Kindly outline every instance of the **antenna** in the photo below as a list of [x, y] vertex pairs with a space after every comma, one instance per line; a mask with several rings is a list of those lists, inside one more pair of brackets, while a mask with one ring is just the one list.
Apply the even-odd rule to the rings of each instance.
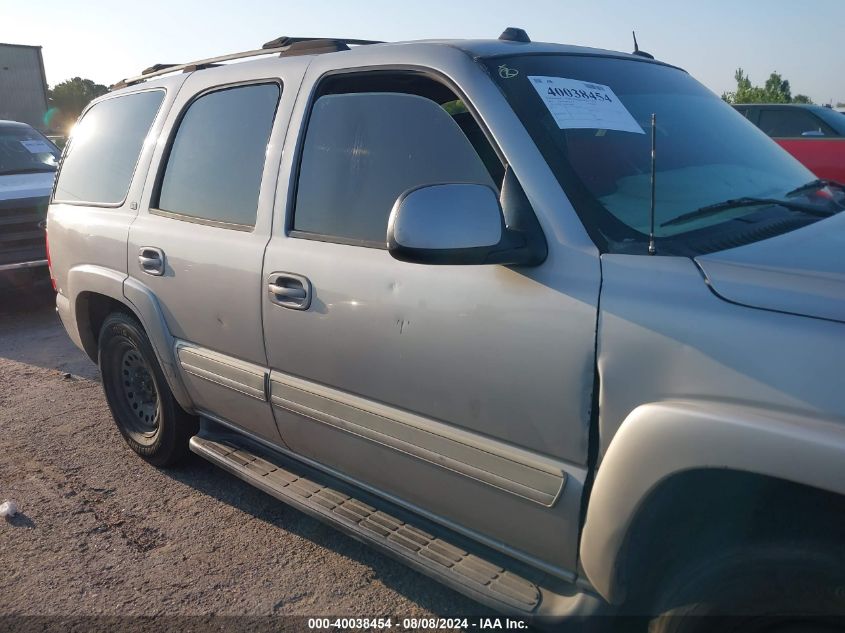
[[634, 50], [632, 54], [642, 57], [650, 59], [654, 59], [654, 56], [647, 52], [639, 49], [635, 31], [632, 31], [633, 38], [634, 42]]
[[656, 114], [652, 112], [651, 119], [651, 190], [650, 213], [650, 227], [648, 249], [648, 255], [656, 255], [655, 238], [655, 191], [656, 169]]

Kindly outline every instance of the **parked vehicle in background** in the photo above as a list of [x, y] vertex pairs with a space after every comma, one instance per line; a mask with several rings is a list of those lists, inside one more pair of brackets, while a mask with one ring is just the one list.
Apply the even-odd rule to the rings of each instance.
[[38, 274], [38, 268], [46, 272], [47, 259], [44, 227], [50, 195], [60, 155], [59, 149], [41, 133], [25, 123], [9, 121], [0, 121], [0, 274], [5, 282], [19, 282], [27, 280]]
[[44, 134], [59, 150], [63, 149], [65, 145], [67, 140], [67, 136], [63, 134], [55, 134], [48, 132]]
[[841, 587], [845, 585], [845, 257], [845, 191], [826, 185], [684, 71], [646, 56], [530, 41], [523, 31], [509, 28], [499, 39], [392, 43], [282, 38], [253, 51], [154, 70], [121, 82], [84, 112], [68, 143], [50, 207], [48, 227], [58, 312], [71, 338], [100, 366], [107, 401], [125, 442], [152, 465], [172, 465], [191, 450], [235, 475], [490, 606], [548, 624], [554, 619], [624, 611], [659, 615], [650, 631], [726, 630], [723, 620], [670, 616], [740, 613], [760, 618], [744, 630], [762, 631], [768, 617], [843, 614]]
[[845, 116], [835, 110], [821, 106], [805, 104], [736, 104], [735, 108], [777, 142], [820, 178], [841, 182], [845, 182]]

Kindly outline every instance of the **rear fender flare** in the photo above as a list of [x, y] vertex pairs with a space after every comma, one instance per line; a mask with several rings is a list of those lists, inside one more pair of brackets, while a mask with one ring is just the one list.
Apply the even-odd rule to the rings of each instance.
[[169, 331], [160, 306], [155, 296], [150, 289], [135, 279], [127, 277], [123, 284], [123, 293], [141, 322], [152, 343], [161, 367], [175, 398], [182, 408], [189, 412], [194, 411], [194, 405], [183, 382], [179, 372], [175, 349], [175, 340]]
[[83, 265], [72, 268], [68, 273], [67, 300], [61, 294], [56, 298], [64, 323], [74, 325], [67, 328], [73, 341], [87, 353], [90, 358], [96, 362], [98, 345], [97, 332], [91, 332], [87, 325], [88, 311], [86, 296], [91, 293], [108, 297], [122, 304], [138, 319], [148, 336], [169, 386], [180, 406], [187, 411], [193, 411], [193, 403], [184, 386], [175, 361], [174, 340], [168, 329], [160, 307], [154, 295], [146, 286], [122, 273], [104, 267], [92, 265]]

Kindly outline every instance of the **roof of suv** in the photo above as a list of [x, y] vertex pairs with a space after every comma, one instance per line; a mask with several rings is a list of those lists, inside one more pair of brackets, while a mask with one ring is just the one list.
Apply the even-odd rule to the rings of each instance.
[[464, 51], [473, 56], [486, 58], [519, 54], [554, 54], [587, 55], [629, 58], [644, 61], [654, 61], [640, 55], [596, 48], [556, 43], [542, 42], [514, 42], [495, 39], [471, 39], [467, 40], [421, 40], [413, 43], [428, 43], [452, 46]]
[[263, 48], [180, 64], [156, 64], [145, 70], [139, 76], [124, 79], [112, 86], [112, 90], [143, 82], [169, 73], [198, 70], [211, 67], [223, 62], [244, 59], [244, 63], [251, 63], [246, 59], [273, 54], [283, 57], [341, 52], [354, 57], [358, 48], [386, 48], [412, 46], [447, 46], [460, 50], [473, 57], [482, 58], [492, 58], [504, 56], [532, 54], [550, 54], [609, 57], [669, 65], [652, 59], [649, 55], [640, 52], [630, 53], [555, 43], [523, 41], [513, 41], [506, 39], [437, 39], [394, 42], [375, 42], [360, 40], [301, 38], [282, 37], [265, 44]]

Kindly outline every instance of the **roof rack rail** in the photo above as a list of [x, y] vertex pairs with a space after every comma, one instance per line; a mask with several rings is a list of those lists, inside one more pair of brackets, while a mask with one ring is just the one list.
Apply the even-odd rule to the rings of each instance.
[[156, 64], [142, 71], [141, 75], [123, 79], [110, 86], [109, 90], [116, 90], [143, 82], [163, 75], [181, 71], [186, 72], [217, 66], [223, 62], [278, 53], [281, 56], [290, 56], [316, 54], [320, 53], [349, 50], [349, 45], [362, 45], [384, 43], [379, 41], [341, 38], [300, 38], [284, 36], [263, 44], [262, 48], [203, 59], [182, 64]]
[[144, 75], [148, 75], [152, 73], [160, 71], [165, 69], [174, 67], [180, 64], [165, 64], [157, 63], [143, 70], [141, 74]]
[[345, 38], [327, 38], [305, 37], [296, 37], [282, 36], [263, 44], [262, 48], [266, 49], [277, 48], [311, 42], [323, 42], [328, 41], [337, 42], [341, 42], [347, 45], [363, 45], [377, 44], [384, 43], [383, 41]]

